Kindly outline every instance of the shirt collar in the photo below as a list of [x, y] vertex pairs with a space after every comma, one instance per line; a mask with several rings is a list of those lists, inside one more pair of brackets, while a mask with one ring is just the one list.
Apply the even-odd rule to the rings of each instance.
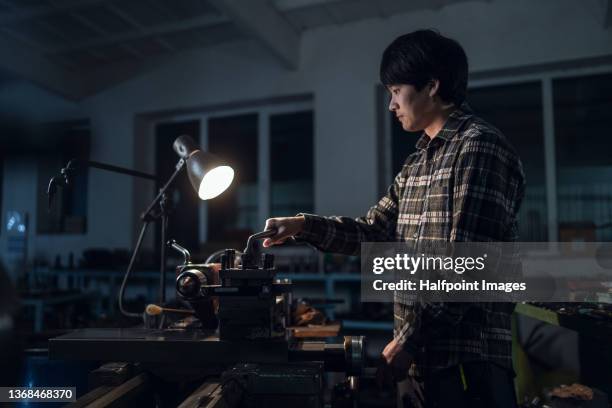
[[474, 114], [467, 102], [464, 102], [450, 114], [442, 129], [438, 132], [434, 138], [430, 138], [424, 131], [414, 146], [418, 149], [425, 149], [429, 144], [431, 140], [441, 139], [444, 141], [450, 140], [458, 131], [466, 120]]

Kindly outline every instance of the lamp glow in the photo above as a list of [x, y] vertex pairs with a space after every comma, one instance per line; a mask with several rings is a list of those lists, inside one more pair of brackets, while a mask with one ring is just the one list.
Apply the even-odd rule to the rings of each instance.
[[212, 169], [205, 174], [200, 184], [198, 194], [201, 200], [206, 200], [214, 198], [227, 189], [232, 182], [234, 177], [234, 171], [230, 166], [222, 165], [224, 166], [219, 166]]
[[184, 135], [177, 138], [173, 144], [173, 148], [178, 155], [186, 162], [186, 168], [189, 179], [193, 189], [197, 192], [200, 199], [204, 200], [208, 200], [216, 197], [226, 190], [232, 182], [234, 177], [234, 170], [224, 162], [214, 155], [208, 152], [202, 151], [191, 137]]

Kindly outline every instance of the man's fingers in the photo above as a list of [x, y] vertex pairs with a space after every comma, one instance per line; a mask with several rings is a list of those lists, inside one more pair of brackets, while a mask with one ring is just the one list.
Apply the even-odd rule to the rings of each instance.
[[277, 233], [271, 237], [264, 239], [263, 244], [262, 242], [263, 247], [269, 247], [274, 245], [277, 244], [277, 238], [280, 232], [278, 226], [278, 219], [275, 218], [271, 218], [266, 220], [265, 226], [264, 230], [266, 231], [272, 229], [276, 229]]
[[265, 230], [275, 229], [276, 233], [272, 236], [264, 240], [263, 245], [265, 247], [269, 247], [275, 245], [283, 244], [287, 239], [289, 239], [298, 232], [296, 226], [296, 222], [294, 218], [290, 217], [283, 217], [279, 218], [271, 218], [266, 221]]
[[263, 242], [263, 246], [267, 248], [276, 245], [284, 244], [288, 237], [280, 238], [273, 238], [275, 237], [279, 235], [280, 234], [276, 234], [275, 236], [270, 238], [266, 238]]
[[274, 218], [270, 218], [272, 219], [267, 219], [266, 221], [264, 230], [267, 230], [275, 228], [277, 225], [278, 220]]

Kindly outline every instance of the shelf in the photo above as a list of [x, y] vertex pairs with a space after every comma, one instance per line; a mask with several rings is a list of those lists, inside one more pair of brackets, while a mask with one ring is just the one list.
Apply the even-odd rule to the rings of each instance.
[[278, 273], [276, 278], [285, 279], [290, 279], [297, 282], [300, 281], [319, 281], [323, 282], [333, 280], [331, 281], [350, 282], [361, 282], [361, 275], [358, 273]]
[[372, 330], [387, 330], [391, 331], [393, 328], [393, 323], [385, 321], [379, 321], [357, 320], [348, 319], [344, 320], [341, 320], [343, 330], [344, 329]]

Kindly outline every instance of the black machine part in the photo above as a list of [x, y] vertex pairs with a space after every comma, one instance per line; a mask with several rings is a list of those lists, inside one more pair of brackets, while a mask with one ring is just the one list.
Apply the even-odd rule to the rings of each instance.
[[[277, 233], [273, 228], [250, 236], [240, 265], [237, 261], [237, 251], [233, 249], [224, 249], [218, 276], [211, 265], [197, 265], [190, 263], [189, 252], [174, 242], [168, 242], [172, 247], [184, 255], [185, 263], [178, 267], [179, 273], [176, 282], [176, 289], [179, 296], [190, 303], [198, 317], [206, 328], [213, 325], [209, 320], [214, 320], [214, 326], [219, 325], [220, 340], [250, 340], [280, 338], [286, 337], [285, 329], [290, 318], [287, 314], [290, 297], [289, 293], [291, 286], [288, 282], [280, 282], [275, 279], [274, 255], [266, 253], [262, 254], [260, 259], [255, 258], [253, 249], [255, 240], [271, 236]], [[217, 308], [213, 302], [213, 296], [216, 300]]]
[[186, 299], [195, 299], [207, 296], [207, 288], [209, 280], [205, 271], [205, 267], [199, 267], [201, 268], [195, 267], [188, 267], [180, 273], [176, 280], [176, 289], [180, 296]]
[[[218, 376], [209, 377], [198, 386], [177, 387], [171, 382], [166, 382], [146, 373], [134, 373], [131, 377], [119, 376], [110, 378], [108, 382], [100, 385], [67, 407], [73, 408], [86, 407], [176, 406], [180, 408], [244, 408], [290, 406], [294, 408], [320, 408], [324, 406], [323, 368], [321, 362], [302, 362], [300, 363], [270, 364], [240, 363], [227, 368]], [[345, 404], [337, 407], [345, 407]]]
[[213, 365], [228, 365], [243, 362], [268, 364], [315, 361], [323, 362], [325, 371], [336, 372], [344, 372], [350, 375], [360, 375], [364, 370], [364, 338], [360, 336], [346, 336], [342, 342], [328, 343], [321, 341], [293, 341], [289, 343], [285, 340], [233, 341], [221, 341], [218, 336], [207, 334], [199, 330], [164, 330], [139, 328], [121, 329], [101, 328], [97, 329], [80, 329], [49, 340], [49, 358], [77, 361], [117, 361], [171, 365], [182, 367], [209, 367]]
[[[235, 394], [235, 388], [239, 388], [244, 391], [243, 400], [236, 406], [245, 407], [259, 407], [290, 406], [294, 408], [323, 408], [323, 372], [321, 363], [315, 362], [304, 362], [300, 363], [274, 364], [269, 365], [253, 364], [238, 364], [223, 372], [221, 379], [224, 397]], [[230, 385], [239, 385], [237, 387], [226, 389]]]
[[[224, 290], [214, 290], [221, 289], [216, 285], [212, 275], [212, 270], [206, 264], [198, 265], [192, 263], [190, 252], [174, 240], [171, 240], [166, 244], [171, 247], [183, 255], [185, 263], [177, 268], [178, 274], [176, 281], [176, 289], [179, 295], [186, 300], [194, 300], [213, 295], [217, 296], [226, 293], [232, 293]], [[238, 269], [246, 271], [245, 278], [254, 277], [254, 270], [262, 269], [270, 271], [270, 277], [273, 278], [274, 260], [274, 256], [270, 254], [262, 254], [259, 266], [253, 256], [254, 242], [259, 239], [267, 238], [276, 234], [277, 229], [270, 229], [249, 236], [242, 258], [242, 265], [238, 266], [236, 260], [237, 251], [233, 249], [226, 249], [216, 253], [222, 253], [221, 258], [221, 269], [225, 271], [229, 270], [233, 270], [233, 278], [237, 277], [236, 273]]]
[[208, 291], [212, 284], [215, 280], [214, 271], [210, 265], [189, 263], [178, 267], [177, 271], [178, 275], [176, 281], [176, 290], [178, 295], [189, 303], [201, 323], [201, 327], [205, 330], [215, 330], [218, 326], [218, 319], [215, 312], [215, 305], [213, 300]]

